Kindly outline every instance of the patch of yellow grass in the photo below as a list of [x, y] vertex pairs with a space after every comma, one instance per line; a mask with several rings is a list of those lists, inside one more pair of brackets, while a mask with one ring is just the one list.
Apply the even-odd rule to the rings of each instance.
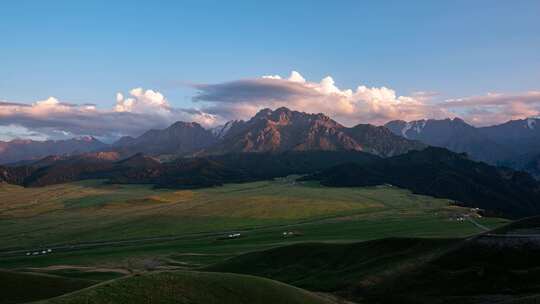
[[34, 188], [26, 188], [18, 186], [4, 184], [0, 186], [0, 218], [8, 218], [31, 217], [45, 213], [64, 209], [63, 202], [68, 199], [80, 198], [91, 195], [110, 193], [110, 191], [97, 188], [85, 187], [75, 184], [65, 184]]
[[362, 201], [355, 202], [342, 200], [329, 201], [315, 198], [304, 198], [280, 196], [260, 195], [247, 195], [234, 198], [216, 199], [212, 200], [209, 196], [206, 203], [197, 205], [185, 210], [183, 213], [190, 216], [204, 216], [227, 217], [249, 218], [262, 219], [297, 219], [315, 217], [340, 213], [346, 211], [351, 211], [366, 210], [372, 208], [381, 208], [385, 206], [376, 202]]
[[149, 197], [148, 198], [153, 200], [170, 203], [179, 203], [191, 201], [195, 199], [196, 199], [196, 194], [194, 191], [188, 190], [180, 190], [182, 191], [177, 191], [159, 194], [160, 195], [153, 195]]

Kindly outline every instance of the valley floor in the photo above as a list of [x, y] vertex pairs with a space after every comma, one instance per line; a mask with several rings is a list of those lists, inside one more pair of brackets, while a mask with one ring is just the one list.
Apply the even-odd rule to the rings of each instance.
[[18, 272], [46, 274], [66, 278], [95, 282], [148, 271], [194, 270], [217, 264], [241, 254], [289, 245], [316, 242], [339, 244], [398, 237], [405, 238], [452, 239], [469, 237], [507, 223], [504, 219], [480, 217], [473, 209], [452, 206], [452, 201], [413, 194], [406, 190], [388, 186], [360, 188], [327, 188], [311, 182], [298, 182], [294, 176], [273, 180], [194, 190], [167, 190], [138, 185], [112, 185], [95, 180], [37, 188], [24, 188], [8, 185], [0, 185], [0, 268]]

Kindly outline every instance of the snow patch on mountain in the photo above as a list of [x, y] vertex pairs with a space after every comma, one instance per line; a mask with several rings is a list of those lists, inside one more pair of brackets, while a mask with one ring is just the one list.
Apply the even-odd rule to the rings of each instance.
[[416, 122], [415, 130], [419, 135], [422, 132], [426, 125], [427, 121], [428, 120], [421, 120]]
[[417, 121], [407, 122], [403, 128], [402, 127], [401, 133], [403, 137], [408, 138], [407, 133], [408, 131], [412, 130], [416, 132], [416, 134], [420, 134], [423, 130], [426, 125], [427, 121], [428, 120], [419, 120]]
[[210, 129], [211, 131], [214, 135], [215, 136], [220, 139], [226, 136], [229, 131], [233, 125], [240, 121], [236, 120], [230, 120], [232, 121], [228, 121], [226, 124], [214, 127], [215, 128]]
[[535, 128], [535, 126], [537, 122], [536, 118], [529, 118], [526, 120], [527, 126], [525, 126], [532, 130], [536, 129]]
[[406, 133], [407, 133], [407, 131], [411, 129], [412, 125], [411, 123], [407, 122], [405, 126], [401, 131], [402, 136], [406, 138], [408, 138], [408, 137]]

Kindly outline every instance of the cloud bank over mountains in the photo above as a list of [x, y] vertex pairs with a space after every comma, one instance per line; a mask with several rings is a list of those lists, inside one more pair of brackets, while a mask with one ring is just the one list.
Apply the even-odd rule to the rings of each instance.
[[220, 124], [232, 119], [247, 119], [263, 108], [275, 108], [283, 106], [296, 110], [314, 113], [324, 113], [344, 124], [349, 126], [361, 123], [383, 124], [393, 119], [412, 120], [428, 118], [444, 118], [458, 116], [475, 125], [489, 125], [540, 114], [540, 91], [532, 91], [515, 94], [491, 93], [486, 95], [440, 100], [438, 94], [433, 92], [415, 92], [408, 96], [398, 95], [393, 89], [385, 87], [369, 87], [361, 85], [354, 89], [340, 89], [330, 75], [319, 82], [308, 81], [299, 73], [294, 71], [286, 78], [276, 75], [265, 76], [258, 78], [244, 79], [214, 84], [194, 84], [197, 93], [192, 98], [193, 106], [181, 108], [173, 106], [162, 93], [150, 89], [136, 88], [126, 93], [117, 93], [116, 102], [111, 108], [102, 109], [92, 104], [74, 104], [61, 101], [54, 97], [28, 104], [5, 101], [0, 101], [0, 140], [18, 137], [42, 139], [49, 138], [56, 139], [84, 135], [91, 135], [109, 141], [124, 135], [138, 135], [151, 128], [163, 128], [178, 120], [198, 122], [208, 127]]
[[389, 120], [398, 118], [419, 119], [426, 117], [445, 117], [450, 114], [414, 96], [398, 96], [395, 91], [386, 87], [374, 87], [358, 86], [355, 90], [349, 89], [339, 89], [330, 75], [317, 82], [308, 82], [297, 72], [293, 71], [288, 78], [282, 78], [277, 75], [267, 76], [257, 79], [240, 80], [226, 83], [196, 86], [200, 93], [194, 97], [194, 101], [205, 101], [211, 104], [204, 109], [209, 113], [226, 118], [233, 118], [239, 114], [243, 116], [251, 116], [258, 110], [265, 107], [274, 108], [284, 106], [297, 110], [317, 113], [322, 112], [347, 125], [353, 125], [359, 123], [383, 124]]
[[409, 96], [399, 96], [394, 89], [386, 87], [369, 87], [361, 85], [354, 89], [340, 89], [330, 75], [317, 82], [307, 81], [300, 73], [293, 71], [288, 78], [283, 78], [278, 75], [265, 76], [255, 79], [240, 80], [216, 84], [207, 84], [195, 86], [200, 91], [193, 99], [197, 102], [209, 102], [204, 110], [208, 113], [229, 119], [252, 116], [257, 110], [266, 107], [275, 108], [283, 106], [298, 110], [317, 113], [322, 112], [347, 125], [362, 123], [383, 124], [391, 120], [399, 119], [408, 121], [429, 118], [439, 119], [458, 116], [475, 125], [480, 126], [495, 124], [510, 120], [540, 115], [540, 92], [532, 91], [515, 94], [489, 93], [487, 95], [441, 100], [436, 92], [415, 92]]
[[12, 139], [18, 133], [23, 138], [32, 138], [41, 139], [45, 138], [56, 139], [69, 138], [82, 135], [89, 135], [97, 137], [106, 141], [110, 141], [124, 135], [139, 135], [143, 132], [153, 128], [163, 128], [179, 120], [192, 121], [197, 121], [205, 125], [213, 125], [216, 119], [212, 115], [191, 109], [183, 109], [172, 107], [167, 100], [161, 93], [151, 90], [145, 90], [141, 88], [134, 88], [125, 98], [123, 93], [118, 93], [116, 97], [116, 103], [111, 109], [100, 109], [94, 104], [73, 104], [62, 102], [53, 97], [30, 104], [7, 102], [0, 102], [0, 128], [0, 132], [10, 130]]

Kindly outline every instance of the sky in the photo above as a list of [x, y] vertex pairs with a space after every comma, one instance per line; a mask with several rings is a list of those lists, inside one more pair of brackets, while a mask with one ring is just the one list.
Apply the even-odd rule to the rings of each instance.
[[19, 1], [0, 1], [0, 141], [14, 138], [57, 139], [89, 134], [110, 141], [124, 135], [138, 135], [150, 128], [162, 128], [177, 120], [197, 121], [206, 127], [213, 127], [231, 119], [247, 119], [262, 108], [284, 106], [307, 112], [323, 112], [347, 126], [363, 123], [383, 124], [392, 119], [413, 120], [427, 118], [461, 117], [473, 125], [481, 126], [540, 115], [540, 1], [483, 1], [220, 1]]

